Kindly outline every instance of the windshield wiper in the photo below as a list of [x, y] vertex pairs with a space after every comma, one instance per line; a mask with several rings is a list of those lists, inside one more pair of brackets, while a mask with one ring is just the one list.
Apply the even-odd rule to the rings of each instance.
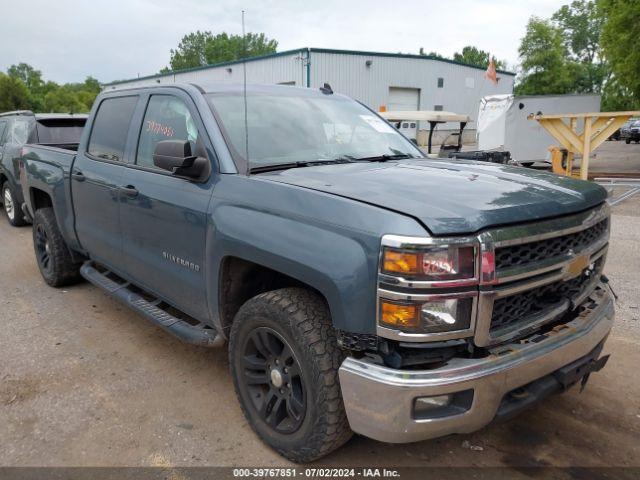
[[391, 155], [387, 154], [383, 154], [378, 156], [365, 157], [359, 158], [355, 158], [354, 161], [359, 161], [366, 162], [364, 161], [375, 162], [385, 162], [385, 161], [401, 159], [420, 158], [409, 154], [401, 153], [403, 154], [395, 154]]
[[347, 157], [338, 157], [340, 158], [331, 159], [308, 161], [299, 161], [287, 163], [258, 166], [249, 169], [249, 173], [258, 173], [281, 170], [321, 165], [353, 163], [354, 159]]

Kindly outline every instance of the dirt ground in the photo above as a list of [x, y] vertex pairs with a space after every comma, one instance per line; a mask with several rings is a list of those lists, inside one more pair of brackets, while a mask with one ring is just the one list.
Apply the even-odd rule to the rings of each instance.
[[[103, 292], [86, 283], [60, 290], [47, 287], [41, 279], [34, 260], [30, 228], [12, 229], [4, 218], [0, 223], [0, 466], [264, 466], [287, 465], [286, 461], [263, 444], [244, 421], [233, 390], [225, 349], [207, 350], [185, 345], [106, 296]], [[616, 323], [605, 350], [612, 358], [604, 371], [593, 375], [583, 394], [576, 389], [545, 401], [512, 421], [489, 426], [476, 433], [405, 445], [390, 445], [356, 436], [345, 446], [316, 465], [453, 466], [640, 466], [640, 290], [640, 195], [614, 209], [611, 246], [606, 271], [619, 298]], [[611, 148], [626, 147], [620, 141]], [[640, 148], [634, 160], [640, 162]]]

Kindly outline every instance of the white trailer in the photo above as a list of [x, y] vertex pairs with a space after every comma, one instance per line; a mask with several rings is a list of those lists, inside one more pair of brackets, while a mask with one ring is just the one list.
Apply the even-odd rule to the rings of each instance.
[[480, 103], [477, 125], [477, 141], [479, 150], [494, 150], [509, 151], [513, 160], [525, 164], [548, 160], [549, 156], [548, 147], [558, 143], [538, 122], [526, 119], [530, 114], [550, 114], [600, 112], [601, 95], [558, 95], [518, 96], [510, 94], [484, 96]]

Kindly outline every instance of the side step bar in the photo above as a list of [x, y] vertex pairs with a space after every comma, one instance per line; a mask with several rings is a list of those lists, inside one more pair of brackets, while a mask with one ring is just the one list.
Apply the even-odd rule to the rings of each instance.
[[216, 330], [202, 323], [193, 325], [172, 315], [157, 306], [161, 301], [149, 301], [137, 293], [129, 289], [131, 283], [119, 283], [107, 277], [111, 272], [102, 273], [95, 268], [90, 260], [82, 265], [80, 270], [81, 276], [94, 285], [104, 290], [109, 294], [149, 320], [187, 343], [205, 347], [218, 347], [225, 343], [224, 339], [218, 335]]

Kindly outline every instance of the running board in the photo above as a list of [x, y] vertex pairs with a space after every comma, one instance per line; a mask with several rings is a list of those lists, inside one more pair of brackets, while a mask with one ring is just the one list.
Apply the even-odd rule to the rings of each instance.
[[108, 277], [112, 273], [108, 271], [102, 273], [95, 268], [91, 261], [86, 261], [80, 269], [81, 276], [94, 285], [104, 290], [110, 295], [160, 327], [188, 343], [205, 347], [217, 347], [224, 344], [224, 339], [218, 335], [216, 330], [207, 325], [200, 323], [193, 325], [182, 319], [175, 317], [158, 306], [161, 300], [151, 301], [130, 289], [131, 284], [123, 280], [120, 284]]

